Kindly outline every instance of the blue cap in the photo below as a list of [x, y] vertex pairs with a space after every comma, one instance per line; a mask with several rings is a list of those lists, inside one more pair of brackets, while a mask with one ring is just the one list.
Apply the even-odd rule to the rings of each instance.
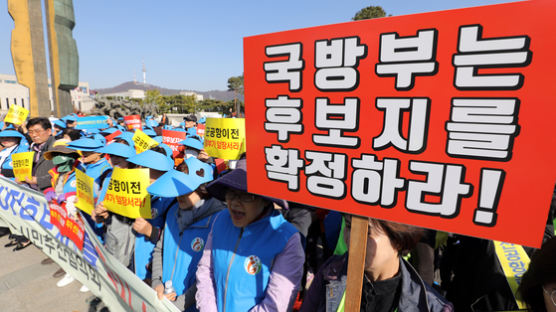
[[95, 151], [100, 148], [104, 147], [104, 143], [101, 141], [96, 139], [90, 138], [82, 138], [77, 140], [69, 142], [67, 146], [67, 148], [75, 150], [84, 151]]
[[130, 146], [134, 147], [134, 143], [133, 138], [134, 133], [126, 131], [124, 131], [119, 135], [115, 137], [121, 139], [122, 139], [126, 141]]
[[205, 118], [204, 116], [200, 118], [198, 122], [200, 124], [205, 124], [206, 122], [206, 116]]
[[128, 158], [133, 156], [137, 154], [134, 148], [125, 144], [114, 142], [98, 149], [96, 152], [119, 156], [121, 157]]
[[131, 157], [127, 159], [127, 161], [143, 167], [150, 168], [161, 171], [168, 171], [172, 169], [174, 164], [170, 156], [166, 156], [161, 153], [150, 150], [146, 150], [146, 151]]
[[190, 147], [199, 150], [199, 151], [203, 149], [204, 147], [202, 142], [198, 139], [194, 137], [189, 137], [184, 140], [179, 142], [179, 144], [182, 144], [188, 147]]
[[100, 131], [100, 133], [106, 134], [108, 134], [106, 135], [111, 134], [115, 132], [119, 130], [118, 129], [114, 127], [110, 127], [112, 128], [103, 129], [105, 130]]
[[196, 136], [197, 134], [197, 128], [195, 127], [191, 127], [186, 130], [188, 131], [186, 131], [188, 136]]
[[69, 114], [71, 115], [67, 115], [61, 118], [61, 120], [66, 121], [64, 122], [71, 121], [77, 121], [77, 116], [73, 114]]
[[214, 179], [214, 170], [212, 166], [194, 157], [190, 157], [184, 161], [188, 168], [189, 174], [193, 173], [199, 180], [201, 184], [209, 182]]
[[62, 129], [64, 129], [68, 126], [66, 124], [63, 120], [57, 119], [52, 122], [54, 126], [56, 126]]
[[148, 192], [153, 195], [163, 197], [175, 197], [183, 195], [189, 194], [196, 190], [201, 184], [195, 174], [188, 174], [172, 169], [163, 175], [147, 188]]
[[144, 128], [143, 132], [147, 135], [151, 137], [151, 138], [157, 136], [156, 132], [152, 129], [149, 127], [144, 127]]
[[15, 130], [5, 130], [0, 132], [0, 137], [16, 137], [24, 140], [25, 136], [19, 132]]
[[156, 136], [151, 138], [153, 138], [153, 140], [154, 140], [160, 144], [163, 142], [163, 137], [161, 136]]

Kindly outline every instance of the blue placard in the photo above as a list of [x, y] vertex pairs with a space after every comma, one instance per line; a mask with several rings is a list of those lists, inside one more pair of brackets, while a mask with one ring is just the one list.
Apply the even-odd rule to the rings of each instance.
[[83, 129], [101, 129], [108, 128], [110, 127], [107, 121], [110, 118], [107, 116], [87, 116], [85, 117], [78, 117], [77, 120], [77, 124], [75, 128], [80, 130]]

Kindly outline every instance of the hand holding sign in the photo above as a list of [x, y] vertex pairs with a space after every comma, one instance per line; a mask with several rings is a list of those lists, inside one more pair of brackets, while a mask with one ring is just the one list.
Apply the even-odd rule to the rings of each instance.
[[22, 107], [15, 105], [11, 105], [13, 106], [10, 106], [9, 110], [4, 120], [5, 123], [11, 123], [17, 125], [21, 125], [26, 119], [29, 113], [30, 112], [26, 109]]

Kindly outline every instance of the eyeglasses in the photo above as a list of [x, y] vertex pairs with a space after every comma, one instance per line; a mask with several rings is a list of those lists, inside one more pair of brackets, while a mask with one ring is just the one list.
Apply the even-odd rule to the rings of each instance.
[[556, 305], [556, 289], [551, 291], [550, 293], [543, 287], [542, 286], [543, 291], [550, 297], [552, 302], [555, 307]]
[[235, 199], [237, 199], [242, 202], [252, 202], [256, 200], [257, 196], [253, 194], [248, 193], [239, 191], [228, 190], [225, 195], [225, 200], [227, 201], [231, 201]]

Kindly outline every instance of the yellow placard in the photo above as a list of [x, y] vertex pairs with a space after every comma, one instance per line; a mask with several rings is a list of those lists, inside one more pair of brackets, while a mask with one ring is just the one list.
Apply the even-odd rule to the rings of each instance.
[[206, 123], [204, 141], [204, 149], [211, 157], [233, 160], [240, 159], [241, 154], [245, 152], [245, 119], [241, 118], [207, 118]]
[[14, 175], [18, 181], [25, 181], [26, 176], [27, 177], [32, 180], [32, 171], [34, 152], [23, 152], [21, 153], [16, 153], [11, 155], [12, 160], [12, 164]]
[[147, 188], [150, 184], [149, 169], [145, 168], [137, 169], [124, 169], [116, 167], [113, 172], [103, 204], [106, 209], [117, 214], [131, 218], [136, 218], [140, 217], [150, 219], [151, 217], [151, 209], [150, 196], [147, 191]]
[[94, 208], [94, 196], [93, 192], [94, 186], [94, 179], [78, 169], [76, 169], [76, 192], [78, 200], [76, 204], [77, 207], [91, 216], [91, 213]]
[[15, 105], [11, 105], [7, 114], [4, 119], [4, 122], [9, 123], [11, 123], [17, 125], [21, 125], [26, 119], [29, 113], [29, 110], [28, 110], [23, 107]]
[[138, 129], [137, 129], [134, 134], [132, 138], [134, 142], [137, 153], [140, 153], [153, 147], [157, 146], [159, 143], [147, 135], [142, 131]]

